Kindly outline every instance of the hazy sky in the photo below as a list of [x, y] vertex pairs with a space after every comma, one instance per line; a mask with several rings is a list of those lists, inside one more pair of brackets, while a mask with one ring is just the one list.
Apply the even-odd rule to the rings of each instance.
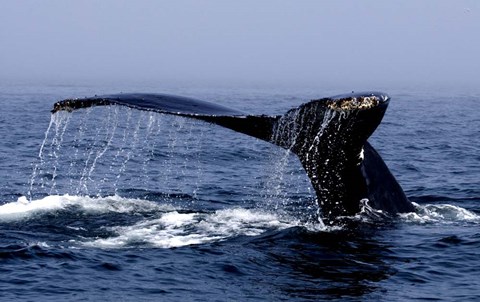
[[480, 84], [480, 0], [431, 0], [373, 1], [348, 0], [338, 1], [221, 0], [123, 1], [115, 0], [49, 1], [0, 0], [0, 79], [130, 79], [211, 80], [275, 82], [362, 82], [366, 83], [387, 82], [441, 82]]

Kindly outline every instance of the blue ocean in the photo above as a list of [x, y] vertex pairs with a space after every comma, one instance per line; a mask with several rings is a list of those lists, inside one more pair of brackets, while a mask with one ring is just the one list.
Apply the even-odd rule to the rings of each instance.
[[159, 92], [193, 97], [255, 114], [280, 114], [309, 100], [350, 92], [352, 87], [290, 87], [270, 85], [223, 86], [149, 83], [49, 83], [12, 81], [0, 85], [0, 300], [5, 301], [440, 301], [480, 301], [480, 115], [477, 108], [480, 103], [479, 88], [413, 87], [389, 86], [364, 88], [387, 92], [392, 100], [383, 121], [369, 141], [379, 152], [416, 208], [416, 213], [401, 214], [392, 219], [360, 214], [351, 218], [352, 223], [326, 227], [319, 216], [314, 192], [298, 159], [288, 151], [250, 137], [203, 122], [116, 106], [95, 107], [69, 112], [50, 113], [54, 102], [68, 98], [127, 92]]

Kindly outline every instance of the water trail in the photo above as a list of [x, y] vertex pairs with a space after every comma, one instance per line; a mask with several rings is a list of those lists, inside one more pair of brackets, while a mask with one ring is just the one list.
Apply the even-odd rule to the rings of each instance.
[[264, 189], [264, 194], [266, 198], [268, 204], [273, 205], [274, 210], [278, 210], [280, 206], [288, 202], [288, 194], [284, 191], [285, 183], [286, 170], [289, 165], [290, 158], [292, 154], [290, 150], [283, 150], [279, 152], [281, 154], [274, 154], [270, 160], [272, 164], [269, 169], [270, 170], [268, 174], [269, 176], [266, 182], [266, 186]]
[[139, 175], [139, 182], [145, 184], [148, 182], [149, 173], [148, 164], [154, 160], [155, 156], [155, 149], [157, 145], [157, 139], [160, 133], [161, 128], [160, 126], [159, 119], [156, 117], [159, 115], [152, 112], [148, 112], [146, 131], [144, 142], [144, 150], [148, 156], [144, 156], [142, 167], [143, 174]]
[[271, 158], [273, 170], [269, 172], [269, 177], [266, 183], [266, 194], [267, 203], [273, 205], [274, 210], [278, 210], [281, 201], [283, 204], [288, 201], [288, 196], [283, 192], [285, 172], [292, 154], [291, 150], [295, 144], [300, 133], [299, 128], [300, 124], [296, 121], [301, 118], [299, 110], [296, 110], [282, 117], [282, 118], [274, 129], [272, 136], [272, 140], [276, 142], [283, 141], [288, 148], [282, 151], [282, 155], [275, 154]]
[[28, 199], [33, 199], [37, 195], [66, 194], [95, 196], [103, 196], [117, 194], [122, 191], [135, 192], [135, 190], [154, 190], [161, 193], [184, 194], [192, 193], [196, 197], [202, 187], [201, 182], [202, 175], [200, 150], [203, 142], [204, 128], [193, 122], [186, 122], [186, 118], [169, 116], [151, 112], [146, 112], [118, 106], [93, 107], [71, 113], [62, 110], [53, 115], [40, 148], [38, 162], [34, 165], [29, 184]]
[[81, 116], [77, 129], [78, 129], [75, 135], [72, 143], [73, 153], [73, 158], [70, 158], [70, 163], [69, 168], [67, 173], [69, 180], [70, 188], [76, 187], [78, 193], [78, 187], [76, 183], [77, 181], [77, 177], [80, 172], [78, 170], [79, 166], [78, 162], [83, 159], [79, 158], [79, 151], [85, 142], [83, 141], [88, 133], [89, 125], [88, 123], [90, 119], [90, 113], [92, 110], [92, 108], [87, 108]]
[[127, 115], [125, 128], [123, 132], [122, 145], [118, 150], [116, 154], [115, 155], [114, 160], [110, 168], [113, 169], [113, 165], [117, 160], [123, 153], [127, 152], [125, 158], [120, 165], [119, 169], [116, 173], [115, 180], [113, 184], [115, 192], [115, 194], [118, 194], [118, 183], [121, 176], [125, 170], [126, 166], [127, 163], [130, 158], [131, 154], [131, 149], [127, 148], [129, 133], [130, 125], [132, 118], [132, 109], [127, 109]]
[[[323, 117], [322, 123], [316, 135], [312, 144], [309, 148], [309, 152], [307, 152], [307, 161], [309, 155], [313, 149], [314, 147], [319, 145], [318, 143], [321, 139], [325, 130], [332, 120], [337, 116], [336, 111], [330, 109], [325, 111], [325, 113]], [[339, 122], [342, 118], [345, 118], [345, 116], [342, 111], [339, 116], [338, 118]], [[341, 123], [338, 123], [338, 124], [340, 128]], [[315, 151], [318, 152], [318, 150]]]
[[[91, 180], [94, 171], [96, 166], [97, 161], [103, 156], [110, 147], [112, 143], [118, 124], [118, 111], [116, 106], [109, 106], [109, 110], [107, 118], [105, 123], [103, 127], [107, 130], [105, 136], [101, 142], [103, 144], [97, 152], [88, 170], [88, 174], [86, 178], [87, 180]], [[101, 189], [97, 186], [97, 194], [101, 194]], [[112, 115], [112, 110], [114, 111]], [[97, 143], [95, 141], [94, 145]]]
[[[165, 155], [162, 166], [163, 168], [160, 173], [162, 183], [167, 187], [171, 188], [172, 191], [175, 187], [175, 184], [170, 181], [175, 180], [173, 176], [174, 172], [179, 173], [179, 170], [173, 171], [173, 167], [177, 167], [179, 165], [174, 161], [178, 160], [177, 152], [179, 148], [178, 143], [178, 137], [183, 130], [186, 122], [185, 118], [174, 117], [168, 131], [167, 140], [167, 151]], [[184, 173], [182, 170], [180, 173]]]
[[[143, 186], [147, 189], [165, 187], [174, 191], [187, 179], [192, 176], [192, 164], [199, 155], [197, 151], [202, 134], [192, 123], [186, 123], [183, 117], [172, 117], [150, 112], [139, 111], [127, 108], [122, 110], [121, 116], [113, 110], [108, 118], [104, 119], [103, 126], [96, 125], [93, 141], [88, 147], [88, 152], [84, 154], [86, 158], [80, 179], [77, 194], [90, 194], [94, 193], [101, 194], [104, 184], [109, 181], [116, 195], [122, 189], [127, 188], [122, 182], [135, 183], [134, 188], [141, 190]], [[106, 171], [99, 171], [105, 175], [96, 175], [95, 171], [100, 160], [105, 157], [107, 164]], [[161, 167], [155, 167], [157, 155], [161, 158], [165, 158]], [[164, 149], [161, 145], [158, 150], [167, 150], [166, 154], [156, 152], [158, 144], [166, 144]], [[165, 129], [170, 129], [167, 136], [161, 134]], [[198, 178], [195, 186], [198, 191]], [[178, 192], [186, 193], [182, 188]], [[201, 176], [201, 172], [197, 171], [197, 175]], [[158, 179], [159, 175], [164, 180]]]
[[65, 132], [67, 128], [69, 120], [71, 115], [69, 114], [58, 114], [59, 120], [55, 124], [55, 135], [52, 142], [53, 150], [52, 152], [54, 160], [52, 176], [51, 182], [52, 182], [51, 188], [49, 194], [53, 194], [51, 193], [54, 192], [56, 185], [57, 170], [59, 166], [59, 155], [60, 149], [62, 145]]
[[[309, 157], [322, 151], [318, 149], [322, 140], [328, 139], [325, 134], [325, 131], [333, 121], [340, 120], [348, 117], [341, 113], [339, 114], [334, 110], [319, 108], [314, 106], [310, 108], [301, 108], [291, 111], [280, 119], [273, 132], [272, 139], [276, 144], [283, 146], [286, 150], [279, 160], [276, 156], [270, 178], [267, 182], [267, 201], [272, 205], [275, 210], [288, 208], [291, 205], [297, 208], [300, 216], [307, 216], [301, 211], [310, 211], [315, 208], [316, 214], [310, 214], [316, 223], [321, 228], [325, 227], [320, 217], [320, 209], [316, 203], [304, 201], [308, 206], [302, 209], [295, 204], [296, 200], [292, 200], [290, 196], [293, 189], [289, 187], [293, 183], [299, 183], [301, 179], [298, 174], [295, 182], [291, 179], [296, 173], [288, 168], [292, 167], [293, 153], [299, 151], [306, 156], [305, 161], [310, 161]], [[320, 120], [322, 123], [312, 123], [312, 120]], [[311, 184], [307, 189], [310, 193]]]
[[[49, 125], [45, 134], [44, 140], [41, 145], [39, 152], [39, 161], [34, 167], [30, 181], [29, 190], [27, 194], [29, 199], [32, 199], [35, 184], [37, 181], [41, 188], [50, 187], [50, 192], [54, 191], [56, 184], [57, 171], [59, 164], [59, 155], [63, 140], [64, 135], [67, 128], [70, 117], [69, 114], [63, 112], [59, 114], [52, 115]], [[48, 143], [52, 126], [55, 132], [49, 144]], [[36, 179], [40, 176], [42, 178], [38, 181]], [[50, 182], [51, 186], [47, 186]]]
[[302, 115], [300, 114], [300, 110], [294, 110], [281, 117], [281, 118], [276, 125], [273, 130], [272, 137], [272, 141], [278, 145], [283, 146], [288, 150], [292, 149], [295, 144], [300, 131], [299, 131], [301, 124], [299, 121], [301, 121]]
[[196, 180], [195, 187], [193, 191], [193, 195], [194, 199], [198, 199], [197, 195], [200, 190], [200, 180], [203, 179], [203, 175], [204, 175], [202, 167], [200, 161], [200, 151], [203, 149], [204, 135], [203, 127], [201, 127], [198, 135], [195, 136], [196, 140], [194, 145], [198, 148], [198, 152], [196, 154], [195, 160], [195, 164], [197, 168], [195, 172], [196, 176]]
[[[309, 152], [306, 153], [308, 161], [309, 154], [322, 138], [324, 131], [337, 115], [335, 110], [327, 110], [323, 113], [322, 122], [318, 130], [311, 128], [314, 126], [304, 118], [305, 116], [311, 114], [317, 114], [317, 109], [313, 107], [310, 112], [304, 112], [301, 110], [297, 110], [290, 112], [280, 120], [272, 135], [272, 140], [280, 145], [287, 147], [278, 161], [278, 157], [274, 157], [273, 173], [270, 173], [271, 177], [267, 183], [268, 189], [268, 196], [271, 200], [272, 196], [276, 198], [281, 197], [285, 198], [287, 196], [282, 196], [282, 189], [285, 184], [284, 180], [287, 169], [290, 165], [289, 163], [292, 159], [293, 154], [292, 150], [296, 147], [298, 138], [301, 132], [311, 135], [316, 132], [314, 139], [310, 146], [302, 146], [302, 148], [307, 147]], [[274, 209], [278, 208], [279, 204], [277, 202]], [[337, 117], [342, 119], [342, 116]]]
[[29, 189], [27, 193], [28, 200], [32, 200], [32, 192], [36, 177], [38, 176], [40, 167], [42, 167], [44, 162], [43, 154], [44, 148], [49, 136], [50, 130], [54, 122], [55, 117], [52, 115], [47, 129], [45, 133], [44, 139], [42, 143], [39, 151], [38, 158], [39, 162], [35, 165], [31, 176], [30, 181]]

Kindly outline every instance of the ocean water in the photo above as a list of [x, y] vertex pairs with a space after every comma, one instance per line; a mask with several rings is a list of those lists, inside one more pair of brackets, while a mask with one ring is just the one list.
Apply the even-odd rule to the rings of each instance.
[[326, 228], [319, 219], [312, 189], [297, 159], [286, 151], [249, 137], [219, 127], [185, 119], [113, 106], [50, 114], [53, 102], [66, 98], [118, 92], [162, 92], [189, 96], [214, 102], [252, 113], [280, 114], [311, 99], [348, 92], [331, 88], [222, 87], [218, 88], [183, 85], [123, 84], [79, 84], [59, 85], [13, 82], [0, 85], [0, 297], [2, 301], [114, 301], [312, 301], [327, 300], [356, 301], [479, 301], [480, 294], [480, 115], [476, 109], [480, 101], [480, 91], [473, 89], [371, 87], [391, 94], [392, 101], [383, 122], [370, 139], [417, 208], [416, 212], [388, 219], [369, 214], [358, 215], [347, 225]]

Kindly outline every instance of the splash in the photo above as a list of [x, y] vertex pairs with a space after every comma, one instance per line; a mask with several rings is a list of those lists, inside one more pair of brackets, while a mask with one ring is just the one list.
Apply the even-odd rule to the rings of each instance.
[[375, 221], [381, 221], [390, 217], [389, 215], [381, 210], [378, 210], [371, 207], [367, 198], [363, 198], [365, 199], [360, 200], [360, 211], [354, 218], [359, 220], [362, 221], [366, 221], [370, 222]]
[[444, 223], [448, 224], [453, 223], [473, 223], [477, 224], [480, 223], [480, 216], [464, 208], [455, 205], [447, 204], [431, 204], [421, 205], [414, 203], [415, 209], [416, 207], [416, 212], [403, 214], [399, 214], [402, 220], [408, 222], [421, 224], [438, 223]]

